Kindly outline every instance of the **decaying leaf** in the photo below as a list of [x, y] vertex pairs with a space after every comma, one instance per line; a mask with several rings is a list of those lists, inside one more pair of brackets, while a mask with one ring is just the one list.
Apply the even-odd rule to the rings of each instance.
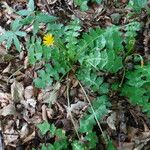
[[12, 126], [10, 129], [5, 130], [4, 138], [5, 142], [5, 145], [12, 145], [12, 141], [14, 144], [15, 145], [17, 145], [13, 142], [17, 141], [17, 140], [19, 136], [19, 133], [18, 135], [17, 131], [14, 130]]
[[10, 71], [11, 63], [9, 63], [9, 65], [4, 69], [2, 73], [8, 73]]
[[16, 110], [13, 104], [10, 104], [4, 107], [5, 108], [0, 109], [0, 115], [3, 116], [11, 115], [15, 115], [16, 111]]
[[115, 113], [111, 113], [111, 114], [107, 119], [107, 123], [109, 127], [113, 130], [116, 130], [115, 124], [116, 120], [116, 113], [114, 112]]
[[44, 104], [45, 103], [53, 104], [57, 99], [58, 91], [60, 87], [60, 83], [58, 82], [52, 87], [48, 87], [47, 89], [43, 90], [42, 91], [39, 95], [38, 98], [38, 100], [43, 100]]
[[33, 90], [33, 86], [28, 86], [25, 88], [24, 95], [25, 99], [29, 99], [33, 97], [34, 91]]
[[0, 105], [1, 107], [5, 107], [7, 105], [11, 102], [11, 98], [10, 94], [6, 93], [0, 92]]
[[14, 81], [14, 82], [11, 86], [11, 92], [12, 100], [16, 103], [17, 103], [24, 99], [23, 97], [24, 89], [24, 88], [21, 82], [20, 84], [18, 81]]
[[21, 139], [26, 138], [29, 132], [29, 128], [27, 123], [24, 123], [20, 131], [20, 137]]
[[83, 108], [87, 106], [88, 106], [87, 102], [81, 101], [76, 102], [78, 103], [72, 104], [71, 103], [70, 110], [71, 112], [77, 115], [78, 115], [82, 112], [79, 111], [82, 111]]

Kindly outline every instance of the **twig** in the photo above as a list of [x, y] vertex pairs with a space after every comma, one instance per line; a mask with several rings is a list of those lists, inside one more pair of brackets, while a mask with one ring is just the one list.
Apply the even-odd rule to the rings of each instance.
[[106, 139], [106, 137], [103, 131], [99, 122], [97, 118], [93, 107], [90, 100], [89, 99], [86, 93], [86, 92], [83, 87], [79, 80], [78, 81], [80, 86], [86, 98], [90, 105], [92, 111], [94, 115], [96, 121], [101, 132], [104, 139]]
[[24, 68], [23, 66], [21, 67], [14, 72], [7, 80], [7, 86], [8, 84], [10, 79], [19, 71]]
[[69, 83], [67, 83], [67, 96], [68, 106], [67, 111], [71, 119], [73, 125], [78, 138], [80, 141], [80, 136], [79, 136], [77, 128], [75, 124], [75, 122], [72, 115], [71, 110], [70, 104], [69, 91]]

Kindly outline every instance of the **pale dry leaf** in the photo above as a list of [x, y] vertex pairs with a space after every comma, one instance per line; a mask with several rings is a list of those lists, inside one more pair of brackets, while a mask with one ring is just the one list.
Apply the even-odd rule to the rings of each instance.
[[54, 113], [53, 109], [49, 108], [46, 108], [47, 117], [50, 119], [52, 119], [54, 115]]
[[26, 56], [24, 60], [24, 69], [27, 69], [28, 63], [28, 57]]
[[29, 108], [30, 107], [35, 108], [36, 104], [36, 100], [32, 98], [33, 99], [27, 99], [26, 102], [28, 106], [26, 107]]
[[33, 97], [34, 93], [34, 91], [32, 90], [34, 90], [33, 86], [27, 86], [24, 91], [24, 95], [25, 99], [29, 99]]
[[20, 137], [21, 139], [26, 138], [29, 133], [29, 128], [27, 123], [24, 123], [20, 131]]
[[5, 13], [11, 14], [15, 11], [4, 1], [0, 2], [4, 5], [1, 7], [5, 8]]
[[77, 81], [76, 79], [71, 88], [73, 88], [77, 87], [77, 86], [79, 83], [78, 79]]
[[41, 92], [41, 96], [38, 97], [40, 98], [41, 97], [44, 103], [47, 103], [52, 104], [57, 100], [58, 92], [58, 91], [60, 87], [60, 83], [57, 82], [53, 87], [49, 87]]
[[24, 58], [25, 52], [23, 51], [21, 51], [19, 55], [20, 60], [23, 60]]
[[0, 110], [0, 115], [2, 116], [15, 115], [16, 111], [15, 106], [12, 104], [10, 104], [6, 106], [1, 109]]
[[[81, 113], [79, 112], [83, 110], [82, 109], [88, 105], [86, 102], [82, 101], [78, 101], [77, 103], [73, 104], [71, 104], [70, 108], [69, 112], [70, 111], [75, 114], [77, 115]], [[67, 109], [68, 109], [68, 108], [67, 107]]]
[[4, 127], [4, 132], [9, 129], [12, 128], [13, 124], [14, 124], [14, 120], [11, 120], [11, 119], [7, 121]]
[[27, 116], [27, 118], [30, 113], [31, 116], [35, 114], [35, 112], [36, 100], [32, 98], [33, 99], [29, 99], [21, 101], [21, 105], [22, 103], [25, 109], [24, 112], [24, 116]]
[[116, 130], [115, 124], [116, 122], [116, 113], [115, 112], [111, 113], [111, 114], [107, 119], [107, 123], [109, 127], [113, 130]]
[[5, 28], [4, 30], [0, 25], [0, 35], [4, 33], [5, 32]]
[[47, 3], [51, 5], [57, 2], [57, 0], [47, 0]]
[[3, 107], [7, 105], [11, 102], [11, 95], [7, 93], [0, 92], [0, 106]]
[[18, 137], [19, 139], [19, 133], [18, 135], [17, 131], [14, 130], [12, 126], [10, 129], [5, 130], [4, 138], [5, 144], [6, 145], [11, 145], [11, 143], [17, 141]]
[[25, 98], [23, 98], [24, 90], [23, 84], [15, 80], [13, 84], [11, 86], [11, 92], [12, 100], [17, 103], [18, 102], [19, 102]]
[[34, 130], [31, 134], [24, 139], [23, 144], [28, 142], [29, 141], [30, 141], [35, 138], [35, 132]]
[[[7, 50], [2, 46], [0, 46], [0, 58], [5, 55], [7, 54]], [[0, 28], [0, 35], [1, 33], [1, 26]]]
[[9, 63], [7, 67], [2, 71], [2, 73], [6, 73], [10, 72], [11, 63]]
[[42, 106], [42, 119], [45, 121], [49, 120], [47, 118], [46, 110], [47, 106], [45, 104], [43, 105]]
[[130, 142], [130, 143], [125, 142], [123, 143], [122, 143], [121, 147], [118, 148], [118, 150], [133, 150], [134, 144], [135, 146], [134, 142]]

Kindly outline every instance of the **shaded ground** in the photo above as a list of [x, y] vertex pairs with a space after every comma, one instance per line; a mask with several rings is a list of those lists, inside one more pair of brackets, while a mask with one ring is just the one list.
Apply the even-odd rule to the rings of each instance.
[[[16, 52], [15, 47], [12, 46], [10, 50], [7, 52], [3, 44], [0, 47], [0, 120], [0, 150], [2, 146], [5, 142], [5, 149], [30, 149], [39, 147], [40, 143], [52, 143], [56, 139], [48, 137], [49, 135], [42, 137], [36, 127], [37, 124], [47, 120], [51, 123], [53, 123], [59, 128], [63, 128], [66, 132], [69, 138], [72, 139], [75, 135], [75, 131], [67, 110], [67, 94], [68, 86], [69, 84], [70, 98], [70, 102], [73, 116], [76, 121], [81, 118], [84, 112], [86, 111], [89, 104], [84, 101], [86, 97], [78, 81], [75, 77], [73, 72], [70, 73], [68, 77], [64, 78], [60, 83], [56, 83], [53, 87], [50, 87], [45, 90], [35, 88], [33, 85], [33, 79], [37, 71], [35, 67], [26, 65], [27, 55], [25, 50], [20, 53]], [[110, 92], [109, 96], [112, 101], [112, 107], [110, 112], [102, 124], [102, 129], [108, 132], [113, 141], [114, 145], [123, 149], [130, 150], [134, 149], [139, 150], [150, 150], [150, 120], [141, 112], [140, 108], [132, 106], [125, 97], [122, 97], [117, 93]], [[52, 1], [40, 0], [36, 2], [37, 9], [50, 13], [59, 17], [61, 22], [65, 24], [71, 17], [73, 15], [80, 19], [82, 23], [83, 32], [88, 30], [91, 27], [96, 27], [98, 26], [104, 28], [113, 24], [118, 25], [122, 25], [129, 22], [127, 15], [130, 11], [125, 8], [127, 4], [127, 0], [120, 0], [117, 4], [111, 1], [107, 1], [107, 3], [100, 5], [93, 3], [89, 3], [90, 9], [86, 12], [80, 11], [70, 0], [69, 2], [61, 0]], [[26, 8], [26, 0], [8, 1], [0, 1], [0, 34], [5, 30], [9, 29], [11, 20], [14, 20], [17, 16], [13, 13], [12, 9], [18, 10]], [[136, 52], [142, 55], [145, 59], [149, 59], [149, 26], [150, 20], [148, 15], [144, 11], [139, 15], [135, 16], [136, 20], [143, 22], [143, 27], [139, 33], [138, 32], [137, 41], [135, 47]], [[122, 72], [121, 75], [117, 75], [104, 74], [105, 80], [111, 83], [114, 80], [122, 80]], [[85, 88], [86, 92], [90, 100], [96, 97], [96, 94]], [[105, 144], [100, 141], [96, 149], [105, 149]], [[101, 134], [97, 127], [95, 127], [96, 134]], [[52, 103], [49, 109], [49, 99]], [[132, 67], [130, 63], [128, 67]]]

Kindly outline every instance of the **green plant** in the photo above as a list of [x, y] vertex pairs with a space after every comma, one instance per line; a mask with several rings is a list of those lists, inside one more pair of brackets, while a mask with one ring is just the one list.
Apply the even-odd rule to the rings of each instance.
[[[87, 5], [89, 1], [90, 0], [74, 0], [74, 3], [78, 6], [79, 6], [82, 11], [84, 11], [88, 10], [88, 5]], [[104, 0], [92, 0], [92, 2], [100, 3]]]
[[37, 125], [37, 126], [39, 129], [42, 135], [44, 135], [48, 132], [50, 132], [50, 137], [53, 138], [55, 137], [55, 139], [57, 138], [53, 144], [46, 144], [48, 145], [42, 144], [41, 150], [47, 150], [51, 149], [52, 150], [56, 150], [56, 149], [58, 150], [67, 149], [68, 141], [67, 142], [67, 137], [65, 136], [65, 132], [61, 129], [56, 129], [56, 128], [53, 123], [51, 126], [48, 122], [44, 122], [42, 123]]
[[130, 0], [128, 4], [128, 7], [132, 9], [134, 10], [132, 11], [135, 11], [137, 13], [141, 12], [141, 9], [146, 7], [148, 0], [141, 0], [143, 1], [139, 0]]
[[80, 120], [80, 132], [84, 133], [85, 132], [91, 131], [92, 130], [94, 125], [96, 125], [95, 116], [99, 119], [103, 119], [101, 118], [106, 115], [108, 112], [108, 108], [110, 105], [110, 104], [107, 97], [106, 96], [102, 96], [100, 97], [99, 97], [95, 100], [93, 100], [93, 104], [92, 104], [94, 111], [94, 113], [93, 113], [91, 108], [89, 107], [87, 114]]
[[26, 32], [20, 30], [22, 26], [21, 26], [19, 22], [20, 22], [20, 19], [15, 19], [17, 20], [14, 20], [11, 24], [10, 30], [4, 32], [0, 37], [0, 43], [4, 41], [6, 42], [6, 48], [8, 49], [10, 48], [12, 44], [14, 44], [17, 50], [20, 51], [21, 51], [21, 43], [19, 41], [19, 37], [24, 37], [26, 36]]
[[137, 31], [139, 31], [141, 27], [141, 25], [137, 22], [133, 22], [128, 24], [125, 26], [125, 32], [126, 30], [125, 35], [125, 40], [124, 41], [126, 45], [125, 47], [127, 52], [126, 51], [126, 55], [132, 54], [134, 50], [135, 42], [136, 42], [135, 38], [137, 35]]
[[147, 114], [150, 118], [150, 109], [149, 111], [150, 105], [149, 99], [150, 95], [149, 89], [150, 85], [150, 72], [149, 74], [150, 65], [148, 64], [142, 67], [137, 65], [135, 68], [135, 70], [131, 72], [132, 71], [129, 71], [127, 72], [125, 78], [126, 76], [127, 80], [124, 85], [122, 91], [121, 91], [124, 96], [128, 97], [132, 104], [137, 105], [142, 107], [143, 112], [147, 113]]
[[[91, 29], [87, 32], [82, 32], [82, 26], [79, 19], [74, 17], [65, 25], [59, 22], [59, 19], [50, 15], [36, 11], [33, 0], [29, 0], [27, 7], [27, 9], [15, 12], [21, 16], [20, 19], [16, 19], [11, 25], [11, 30], [5, 32], [0, 38], [0, 42], [6, 41], [8, 50], [13, 42], [17, 50], [21, 52], [21, 48], [19, 40], [21, 41], [21, 37], [26, 37], [27, 41], [25, 45], [28, 55], [29, 64], [32, 65], [40, 64], [40, 68], [37, 72], [38, 77], [34, 79], [34, 83], [37, 88], [45, 88], [57, 81], [59, 81], [75, 68], [75, 75], [80, 82], [88, 89], [92, 92], [96, 92], [97, 96], [92, 102], [88, 101], [90, 105], [83, 118], [79, 120], [80, 124], [79, 129], [79, 134], [82, 135], [83, 140], [72, 139], [72, 143], [71, 145], [62, 129], [57, 129], [52, 123], [52, 125], [47, 122], [42, 123], [37, 126], [41, 132], [42, 136], [49, 133], [50, 137], [56, 139], [53, 143], [47, 144], [42, 144], [41, 148], [42, 150], [55, 149], [59, 150], [66, 149], [68, 145], [72, 147], [73, 150], [96, 149], [97, 144], [101, 135], [98, 136], [95, 132], [94, 127], [98, 125], [104, 139], [103, 132], [99, 123], [108, 112], [110, 108], [109, 95], [110, 85], [105, 78], [105, 74], [112, 74], [114, 75], [121, 74], [124, 69], [125, 72], [123, 76], [126, 80], [122, 84], [122, 88], [119, 89], [118, 82], [117, 82], [112, 86], [114, 90], [118, 90], [122, 95], [128, 97], [132, 104], [137, 104], [142, 107], [143, 111], [147, 113], [150, 117], [149, 105], [150, 106], [149, 100], [150, 94], [149, 90], [150, 82], [150, 76], [149, 72], [150, 66], [149, 64], [143, 67], [137, 66], [134, 71], [125, 71], [125, 58], [129, 55], [132, 55], [134, 51], [135, 39], [137, 35], [137, 31], [139, 31], [141, 27], [140, 23], [134, 21], [122, 26], [112, 26], [105, 29], [97, 28]], [[83, 10], [87, 10], [88, 8], [87, 4], [90, 0], [76, 1], [74, 2]], [[49, 46], [43, 42], [43, 37], [50, 33], [54, 40]], [[141, 1], [133, 1], [133, 8], [137, 11], [146, 5], [144, 4], [140, 5]], [[114, 149], [112, 142], [106, 138], [105, 140], [108, 145], [108, 149]], [[33, 30], [26, 31], [26, 29], [31, 26]], [[103, 0], [92, 0], [95, 2], [99, 3]]]

